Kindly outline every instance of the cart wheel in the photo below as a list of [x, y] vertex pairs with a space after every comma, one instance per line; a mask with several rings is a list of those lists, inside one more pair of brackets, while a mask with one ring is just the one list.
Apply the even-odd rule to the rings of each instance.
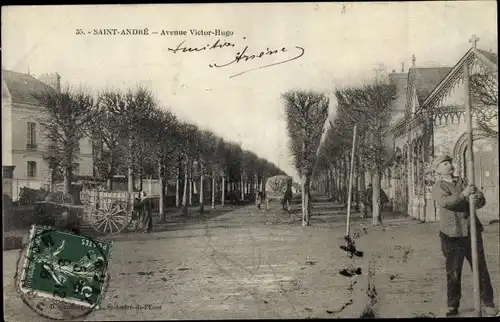
[[128, 211], [126, 201], [113, 200], [102, 198], [97, 201], [90, 214], [90, 223], [94, 230], [100, 233], [114, 235], [119, 233], [128, 227], [132, 220], [132, 216], [131, 211]]

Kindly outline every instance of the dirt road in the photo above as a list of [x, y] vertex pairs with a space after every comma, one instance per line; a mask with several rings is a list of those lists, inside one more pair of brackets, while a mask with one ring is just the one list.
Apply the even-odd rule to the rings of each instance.
[[[300, 228], [298, 213], [293, 219], [276, 208], [270, 212], [258, 211], [253, 205], [198, 222], [147, 235], [134, 234], [116, 238], [110, 265], [111, 282], [101, 308], [93, 313], [85, 320], [206, 319], [286, 318], [308, 318], [359, 317], [367, 299], [366, 292], [368, 261], [375, 258], [375, 279], [378, 296], [374, 309], [379, 317], [410, 317], [427, 313], [439, 316], [445, 302], [445, 285], [444, 260], [440, 252], [437, 225], [432, 223], [421, 224], [406, 218], [386, 219], [386, 231], [371, 227], [369, 221], [353, 221], [353, 235], [360, 235], [356, 240], [357, 249], [365, 251], [365, 257], [352, 260], [338, 247], [343, 244], [345, 211], [323, 202], [314, 205], [323, 215], [314, 219], [310, 227]], [[40, 319], [25, 307], [14, 291], [12, 279], [17, 251], [5, 251], [4, 259], [5, 320], [10, 321], [35, 321]], [[499, 293], [498, 228], [498, 224], [486, 227], [485, 238], [487, 258], [497, 298]], [[465, 312], [473, 306], [470, 268], [465, 264], [463, 287], [463, 308]], [[362, 268], [362, 274], [351, 278], [340, 275], [339, 271], [350, 266]]]

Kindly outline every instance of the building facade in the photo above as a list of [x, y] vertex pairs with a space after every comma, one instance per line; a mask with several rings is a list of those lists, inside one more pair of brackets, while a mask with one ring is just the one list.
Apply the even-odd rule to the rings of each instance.
[[[2, 164], [4, 178], [12, 180], [11, 197], [14, 201], [18, 199], [20, 187], [28, 187], [33, 189], [46, 188], [50, 187], [51, 175], [48, 160], [48, 143], [39, 124], [39, 118], [44, 116], [44, 110], [31, 93], [46, 91], [48, 87], [57, 91], [61, 91], [60, 78], [59, 74], [50, 74], [42, 75], [38, 79], [30, 75], [2, 69]], [[80, 143], [75, 175], [93, 176], [92, 144], [90, 138], [83, 138]]]
[[[464, 85], [464, 65], [468, 65], [469, 79], [481, 77], [485, 79], [490, 75], [488, 86], [493, 96], [498, 96], [497, 81], [498, 73], [497, 66], [498, 58], [497, 54], [477, 49], [474, 45], [453, 67], [423, 68], [412, 66], [407, 73], [406, 98], [404, 105], [405, 114], [395, 121], [392, 127], [394, 154], [393, 162], [384, 175], [383, 188], [388, 190], [393, 200], [395, 210], [405, 212], [409, 215], [422, 221], [439, 221], [439, 212], [431, 196], [431, 188], [435, 179], [431, 165], [434, 158], [443, 153], [448, 153], [454, 157], [456, 175], [467, 177], [466, 161], [467, 141], [467, 128], [465, 110], [466, 89]], [[498, 219], [498, 139], [494, 133], [497, 127], [498, 103], [482, 102], [478, 88], [470, 87], [469, 94], [472, 98], [473, 131], [475, 168], [475, 184], [484, 191], [488, 204], [477, 213], [483, 224]], [[484, 123], [491, 127], [485, 129]], [[482, 120], [480, 127], [478, 120]]]

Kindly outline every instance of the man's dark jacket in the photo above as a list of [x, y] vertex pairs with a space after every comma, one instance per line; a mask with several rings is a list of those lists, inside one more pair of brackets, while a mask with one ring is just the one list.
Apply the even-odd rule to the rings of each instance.
[[[467, 237], [469, 234], [470, 223], [469, 210], [469, 203], [468, 198], [464, 197], [461, 193], [467, 186], [467, 182], [461, 178], [457, 178], [452, 182], [441, 180], [436, 181], [432, 188], [432, 195], [434, 200], [439, 207], [440, 225], [440, 231], [450, 237]], [[486, 203], [483, 193], [478, 192], [477, 195], [476, 209], [482, 208]], [[476, 226], [479, 232], [483, 232], [483, 227], [476, 215]]]

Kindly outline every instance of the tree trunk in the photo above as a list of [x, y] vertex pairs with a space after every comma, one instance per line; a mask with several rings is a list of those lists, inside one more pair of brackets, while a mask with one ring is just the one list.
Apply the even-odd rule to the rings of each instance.
[[381, 221], [381, 202], [380, 193], [381, 185], [381, 181], [380, 168], [376, 167], [373, 174], [372, 181], [373, 192], [372, 196], [373, 218], [372, 223], [373, 225], [377, 225], [382, 222]]
[[212, 209], [215, 209], [215, 201], [216, 185], [215, 176], [213, 172], [212, 175]]
[[186, 158], [186, 165], [184, 168], [184, 178], [183, 193], [182, 208], [183, 215], [187, 215], [188, 213], [187, 209], [188, 207], [188, 188], [189, 180], [188, 176], [187, 157]]
[[175, 206], [177, 209], [180, 205], [180, 170], [178, 167], [176, 177], [176, 189], [175, 202]]
[[70, 194], [71, 190], [71, 173], [70, 168], [68, 165], [65, 169], [64, 174], [64, 193], [66, 194]]
[[332, 178], [330, 169], [327, 168], [326, 173], [326, 186], [325, 188], [327, 195], [329, 201], [332, 201], [331, 181]]
[[[360, 197], [361, 209], [360, 209], [363, 213], [363, 218], [366, 219], [367, 217], [366, 200], [365, 191], [366, 193], [365, 172], [363, 166], [359, 166], [358, 169], [359, 184], [358, 189]], [[359, 165], [361, 165], [361, 159], [358, 155], [357, 160]]]
[[108, 191], [112, 191], [113, 185], [113, 166], [111, 161], [108, 165], [108, 172], [107, 185], [107, 189]]
[[243, 177], [241, 177], [241, 200], [243, 201], [245, 198], [245, 183]]
[[348, 184], [349, 176], [349, 163], [346, 155], [343, 158], [343, 167], [344, 171], [343, 176], [343, 187], [344, 185], [343, 192], [343, 196], [346, 209], [347, 207], [348, 197], [349, 193], [348, 189], [349, 183]]
[[337, 200], [335, 199], [336, 193], [336, 178], [335, 165], [333, 165], [331, 171], [332, 175], [331, 184], [331, 189], [332, 201], [334, 202]]
[[341, 158], [339, 162], [339, 197], [340, 203], [344, 203], [343, 192], [343, 175], [344, 171], [343, 166], [343, 159]]
[[[130, 209], [133, 209], [133, 202], [134, 204], [133, 195], [134, 188], [133, 181], [133, 157], [132, 153], [133, 145], [132, 135], [130, 134], [129, 134], [128, 141], [128, 154], [127, 152], [128, 158], [128, 185], [129, 201], [129, 205]], [[129, 129], [129, 133], [131, 133], [131, 129]]]
[[189, 206], [192, 206], [193, 187], [193, 180], [190, 174], [189, 177], [188, 181], [189, 185]]
[[306, 217], [306, 225], [308, 226], [310, 225], [311, 211], [311, 197], [310, 193], [311, 183], [311, 179], [309, 175], [306, 179], [306, 210], [307, 208]]
[[335, 179], [334, 177], [335, 183], [334, 181], [335, 189], [335, 201], [340, 203], [340, 185], [339, 187], [340, 179], [339, 162], [337, 161], [335, 165]]
[[309, 218], [310, 204], [310, 200], [309, 196], [310, 190], [310, 180], [306, 176], [302, 176], [302, 226], [309, 226], [310, 222]]
[[142, 171], [143, 170], [139, 171], [139, 190], [142, 191], [143, 191], [143, 175]]
[[221, 179], [222, 183], [221, 194], [221, 206], [224, 207], [225, 205], [225, 179], [224, 174]]
[[259, 199], [258, 198], [259, 188], [259, 177], [258, 173], [255, 173], [254, 176], [254, 190], [255, 200]]
[[55, 192], [56, 184], [56, 174], [57, 168], [52, 168], [51, 171], [51, 192]]
[[158, 185], [160, 189], [159, 194], [159, 215], [162, 221], [165, 221], [164, 204], [164, 187], [162, 177], [161, 167], [161, 163], [159, 161], [158, 164]]
[[203, 165], [201, 164], [200, 179], [199, 194], [199, 198], [200, 208], [199, 210], [202, 214], [204, 211], [204, 175], [203, 170], [204, 172]]
[[360, 205], [359, 186], [359, 180], [358, 175], [359, 173], [355, 167], [355, 171], [353, 173], [353, 184], [354, 186], [352, 191], [355, 202], [355, 208], [356, 212], [359, 212], [360, 210]]

